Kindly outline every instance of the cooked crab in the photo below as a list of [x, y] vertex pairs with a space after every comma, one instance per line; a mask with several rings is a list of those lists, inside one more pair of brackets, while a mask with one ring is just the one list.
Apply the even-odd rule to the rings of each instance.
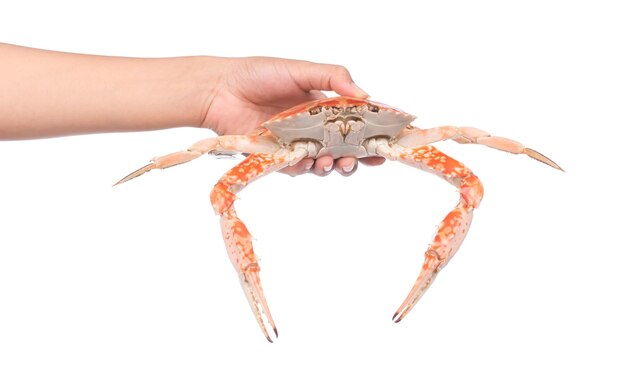
[[556, 163], [539, 153], [513, 140], [494, 136], [476, 128], [447, 126], [428, 129], [420, 129], [411, 125], [415, 117], [397, 109], [368, 100], [349, 97], [333, 97], [310, 102], [294, 107], [275, 116], [261, 125], [261, 131], [254, 135], [231, 135], [205, 139], [194, 144], [186, 150], [155, 158], [150, 163], [120, 180], [116, 185], [127, 181], [154, 169], [162, 169], [190, 161], [202, 155], [239, 152], [251, 154], [222, 177], [211, 191], [211, 202], [216, 214], [220, 215], [223, 236], [230, 259], [239, 276], [241, 284], [261, 329], [267, 339], [272, 342], [268, 329], [272, 329], [276, 338], [278, 334], [263, 292], [259, 275], [260, 268], [252, 246], [251, 236], [243, 222], [238, 217], [234, 208], [235, 194], [257, 178], [296, 163], [307, 157], [315, 158], [328, 154], [334, 158], [351, 156], [356, 158], [378, 156], [395, 161], [435, 174], [459, 189], [460, 200], [439, 225], [437, 233], [426, 251], [424, 263], [413, 287], [392, 318], [396, 323], [402, 320], [426, 291], [440, 270], [445, 266], [458, 250], [469, 229], [474, 209], [478, 207], [483, 196], [482, 183], [466, 166], [441, 152], [429, 143], [450, 139], [462, 144], [479, 144], [516, 154], [525, 154], [552, 167], [562, 170]]

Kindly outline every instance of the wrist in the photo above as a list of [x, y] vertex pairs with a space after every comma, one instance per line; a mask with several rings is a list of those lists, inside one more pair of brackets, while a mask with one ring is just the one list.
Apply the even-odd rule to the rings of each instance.
[[207, 120], [210, 111], [215, 99], [219, 93], [220, 89], [227, 65], [228, 58], [208, 56], [195, 56], [193, 57], [183, 57], [183, 83], [189, 89], [185, 94], [187, 105], [189, 108], [189, 124], [195, 127], [202, 127], [214, 130]]

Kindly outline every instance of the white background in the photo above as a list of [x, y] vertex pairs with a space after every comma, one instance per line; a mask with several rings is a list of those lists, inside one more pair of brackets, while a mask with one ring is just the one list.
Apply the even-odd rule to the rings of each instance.
[[436, 225], [459, 198], [453, 187], [432, 176], [395, 164], [361, 169], [351, 178], [271, 175], [243, 191], [237, 207], [255, 237], [266, 294], [281, 336], [273, 345], [266, 342], [259, 331], [223, 247], [218, 224], [208, 201], [210, 188], [235, 161], [204, 158], [176, 168], [150, 174], [114, 189], [113, 183], [154, 156], [177, 150], [212, 134], [204, 130], [180, 129], [146, 133], [114, 134], [0, 143], [0, 372], [80, 372], [333, 371], [581, 371], [623, 372], [626, 368], [624, 203], [622, 133], [626, 122], [625, 15], [615, 1], [435, 2], [351, 1], [265, 2], [203, 1], [12, 2], [1, 6], [0, 41], [34, 47], [85, 53], [147, 57], [209, 54], [223, 56], [267, 55], [342, 64], [374, 99], [419, 115], [418, 126], [469, 125], [518, 140], [550, 156], [568, 172], [561, 173], [532, 160], [477, 146], [446, 143], [440, 147], [472, 168], [485, 183], [486, 195], [463, 247], [403, 323], [393, 324], [390, 318], [413, 284]]

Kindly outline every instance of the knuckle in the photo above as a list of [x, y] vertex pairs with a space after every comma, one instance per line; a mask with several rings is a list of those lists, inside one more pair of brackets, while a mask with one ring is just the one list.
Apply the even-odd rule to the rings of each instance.
[[336, 75], [345, 77], [349, 77], [350, 75], [349, 70], [345, 67], [341, 65], [332, 65], [332, 71], [334, 75]]

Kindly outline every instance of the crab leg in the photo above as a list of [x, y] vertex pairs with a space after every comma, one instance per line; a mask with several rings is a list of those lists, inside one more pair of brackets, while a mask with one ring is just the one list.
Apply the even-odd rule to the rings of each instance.
[[216, 214], [221, 215], [221, 225], [223, 236], [229, 257], [239, 276], [241, 284], [260, 327], [268, 341], [273, 342], [269, 335], [267, 325], [273, 330], [277, 338], [278, 334], [264, 295], [259, 276], [260, 267], [252, 245], [252, 238], [246, 226], [237, 216], [234, 207], [235, 194], [255, 179], [277, 170], [296, 163], [309, 154], [305, 149], [299, 148], [291, 151], [282, 150], [274, 154], [264, 154], [258, 153], [252, 154], [239, 164], [225, 174], [217, 183], [211, 193], [211, 202]]
[[399, 136], [397, 143], [402, 146], [408, 147], [412, 147], [430, 144], [436, 142], [450, 139], [462, 144], [479, 144], [515, 154], [525, 154], [532, 158], [559, 170], [563, 171], [561, 167], [547, 157], [536, 151], [526, 147], [517, 141], [502, 137], [492, 136], [488, 133], [477, 128], [469, 127], [442, 126], [428, 129], [424, 129], [412, 128], [407, 130]]
[[147, 165], [133, 172], [117, 182], [114, 186], [123, 183], [154, 169], [163, 169], [185, 163], [195, 159], [206, 153], [218, 154], [222, 152], [236, 152], [251, 153], [256, 152], [273, 153], [279, 150], [279, 146], [272, 137], [268, 135], [262, 136], [230, 135], [212, 138], [208, 138], [195, 143], [186, 150], [176, 152], [163, 156], [153, 158]]
[[377, 147], [377, 153], [385, 158], [398, 161], [437, 175], [459, 188], [460, 199], [457, 205], [443, 220], [438, 226], [438, 230], [425, 255], [425, 260], [415, 283], [407, 297], [393, 316], [393, 320], [397, 323], [403, 319], [427, 290], [440, 270], [446, 265], [458, 250], [468, 231], [472, 218], [474, 209], [479, 205], [483, 195], [483, 188], [479, 179], [466, 167], [461, 163], [449, 157], [432, 146], [427, 146], [412, 148], [406, 148], [396, 145], [390, 146], [383, 141]]

